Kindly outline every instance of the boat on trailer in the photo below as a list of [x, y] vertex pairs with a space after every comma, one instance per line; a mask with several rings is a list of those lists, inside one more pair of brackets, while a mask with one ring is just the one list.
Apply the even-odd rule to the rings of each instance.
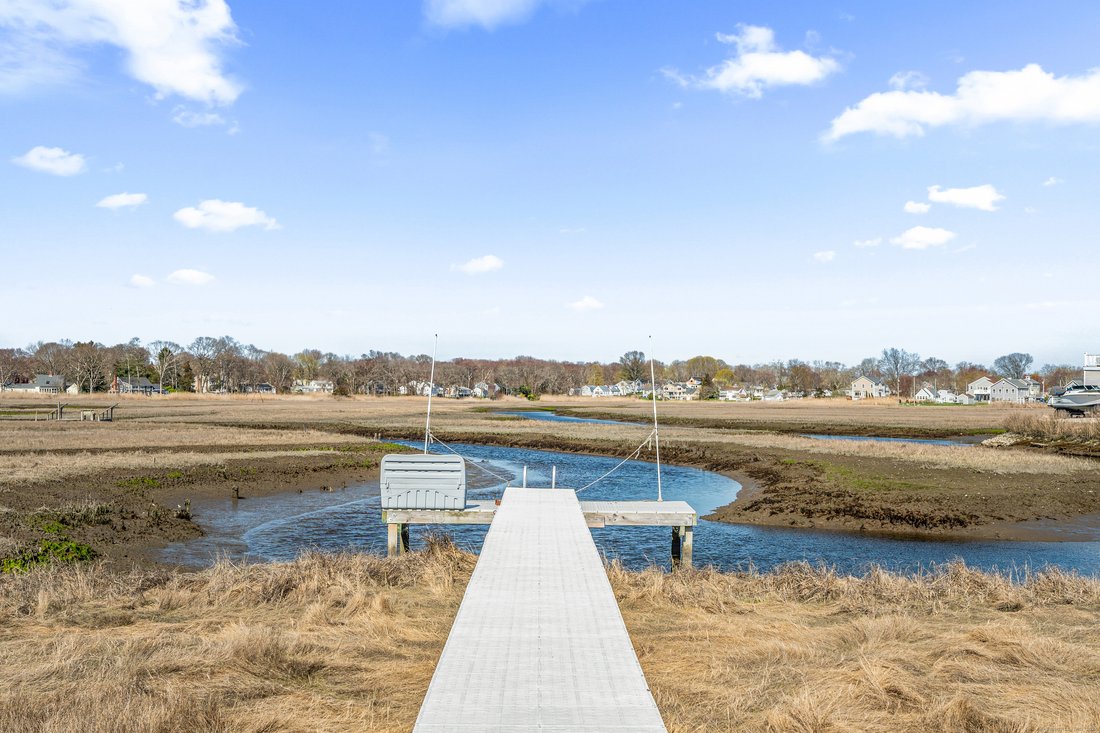
[[1068, 412], [1072, 416], [1081, 416], [1091, 413], [1100, 413], [1100, 385], [1073, 386], [1060, 395], [1050, 397], [1048, 405], [1054, 409]]

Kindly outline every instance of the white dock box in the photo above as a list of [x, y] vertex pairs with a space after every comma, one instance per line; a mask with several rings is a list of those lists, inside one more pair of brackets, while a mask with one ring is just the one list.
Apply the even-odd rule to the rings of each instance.
[[465, 461], [458, 455], [413, 454], [391, 454], [384, 457], [381, 463], [381, 505], [383, 509], [464, 509], [466, 504], [466, 486]]

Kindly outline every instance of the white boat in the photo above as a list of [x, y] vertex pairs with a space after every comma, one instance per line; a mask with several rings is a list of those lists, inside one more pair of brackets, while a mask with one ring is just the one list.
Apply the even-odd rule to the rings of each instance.
[[1063, 410], [1076, 415], [1081, 415], [1094, 411], [1100, 411], [1100, 385], [1089, 385], [1087, 386], [1075, 386], [1068, 389], [1062, 394], [1058, 396], [1052, 396], [1049, 400], [1048, 405], [1057, 410]]

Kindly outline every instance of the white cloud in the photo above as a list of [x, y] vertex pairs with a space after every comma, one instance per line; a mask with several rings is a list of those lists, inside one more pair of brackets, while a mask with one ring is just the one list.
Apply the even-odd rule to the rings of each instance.
[[836, 256], [836, 252], [831, 250], [826, 251], [821, 251], [814, 253], [813, 258], [816, 261], [820, 263], [825, 263], [833, 261]]
[[140, 274], [135, 274], [130, 277], [129, 283], [132, 287], [145, 289], [153, 287], [155, 285], [155, 281], [150, 277]]
[[135, 207], [143, 204], [147, 202], [147, 195], [143, 193], [132, 194], [128, 193], [120, 193], [105, 197], [96, 204], [97, 207], [106, 208], [114, 210], [127, 207]]
[[909, 229], [897, 237], [891, 239], [892, 243], [900, 246], [904, 249], [923, 250], [932, 247], [942, 246], [956, 237], [956, 233], [942, 228], [935, 228], [918, 226]]
[[278, 222], [257, 208], [247, 206], [239, 202], [228, 202], [216, 199], [201, 201], [197, 207], [187, 207], [176, 211], [173, 217], [187, 228], [202, 228], [210, 231], [227, 232], [249, 226], [260, 226], [269, 230], [280, 228]]
[[891, 76], [888, 82], [891, 88], [899, 91], [908, 90], [922, 90], [927, 87], [928, 81], [927, 77], [916, 71], [906, 71], [902, 72], [898, 72]]
[[521, 22], [527, 19], [542, 5], [548, 4], [546, 0], [426, 0], [424, 7], [425, 16], [432, 24], [448, 27], [461, 27], [475, 25], [491, 30], [500, 25]]
[[908, 201], [904, 204], [903, 209], [906, 213], [915, 214], [924, 214], [928, 212], [931, 207], [928, 203], [912, 201]]
[[452, 268], [470, 275], [482, 274], [498, 270], [504, 267], [504, 262], [498, 257], [492, 254], [474, 258], [461, 265], [457, 265]]
[[204, 126], [211, 126], [215, 125], [219, 126], [227, 124], [226, 119], [220, 114], [210, 111], [197, 112], [182, 106], [177, 106], [173, 111], [172, 121], [184, 127], [190, 128]]
[[948, 125], [974, 126], [1000, 121], [1040, 121], [1066, 124], [1073, 123], [1100, 122], [1100, 68], [1092, 69], [1083, 75], [1056, 77], [1036, 64], [1029, 64], [1022, 69], [1002, 72], [972, 71], [960, 78], [954, 95], [921, 90], [903, 89], [872, 94], [834, 119], [829, 130], [823, 136], [824, 141], [834, 141], [851, 134], [869, 132], [901, 138], [923, 135], [927, 128]]
[[946, 203], [962, 208], [972, 208], [991, 212], [997, 210], [997, 203], [1005, 198], [990, 183], [974, 187], [943, 189], [937, 185], [928, 187], [928, 196], [930, 201], [938, 203]]
[[760, 98], [766, 88], [794, 85], [809, 85], [820, 81], [840, 68], [839, 63], [831, 57], [816, 57], [799, 50], [786, 52], [779, 49], [775, 42], [773, 30], [767, 27], [739, 25], [737, 34], [716, 34], [720, 42], [736, 46], [736, 55], [706, 70], [701, 77], [685, 75], [673, 69], [664, 69], [663, 73], [684, 87], [738, 94], [751, 98]]
[[166, 281], [173, 284], [192, 286], [202, 286], [208, 284], [214, 280], [214, 276], [208, 273], [192, 269], [181, 269], [173, 272], [167, 276]]
[[604, 307], [604, 303], [593, 297], [587, 295], [579, 300], [569, 304], [569, 307], [574, 310], [580, 312], [584, 312], [601, 309]]
[[0, 5], [0, 28], [7, 28], [19, 41], [21, 52], [12, 59], [7, 57], [0, 73], [0, 88], [17, 88], [27, 78], [42, 77], [46, 65], [60, 64], [71, 73], [80, 66], [67, 52], [90, 44], [107, 44], [121, 49], [125, 54], [127, 72], [134, 78], [153, 87], [158, 98], [176, 95], [210, 104], [229, 104], [241, 93], [241, 86], [223, 73], [221, 55], [225, 47], [237, 43], [236, 28], [225, 0], [141, 0], [134, 3], [111, 0], [5, 0]]
[[880, 238], [872, 238], [874, 239], [858, 240], [854, 241], [854, 246], [859, 248], [863, 248], [876, 247], [880, 245], [883, 240]]
[[1063, 182], [1062, 179], [1052, 176], [1045, 180], [1042, 185], [1046, 187], [1051, 187], [1059, 184]]
[[1034, 215], [1040, 212], [1038, 209], [1034, 207], [1028, 206], [1023, 209], [1024, 213], [1028, 215]]
[[70, 176], [78, 174], [84, 171], [86, 166], [83, 155], [66, 151], [60, 148], [52, 147], [36, 146], [23, 155], [12, 159], [13, 163], [27, 168], [60, 176]]

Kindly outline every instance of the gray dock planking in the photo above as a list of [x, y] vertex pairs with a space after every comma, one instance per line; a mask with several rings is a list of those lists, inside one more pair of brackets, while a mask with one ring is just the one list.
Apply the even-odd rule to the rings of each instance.
[[484, 731], [488, 733], [543, 731], [550, 733], [610, 731], [654, 732], [666, 730], [649, 690], [579, 502], [572, 490], [506, 488], [500, 507], [493, 507], [490, 528], [413, 730], [428, 733]]

